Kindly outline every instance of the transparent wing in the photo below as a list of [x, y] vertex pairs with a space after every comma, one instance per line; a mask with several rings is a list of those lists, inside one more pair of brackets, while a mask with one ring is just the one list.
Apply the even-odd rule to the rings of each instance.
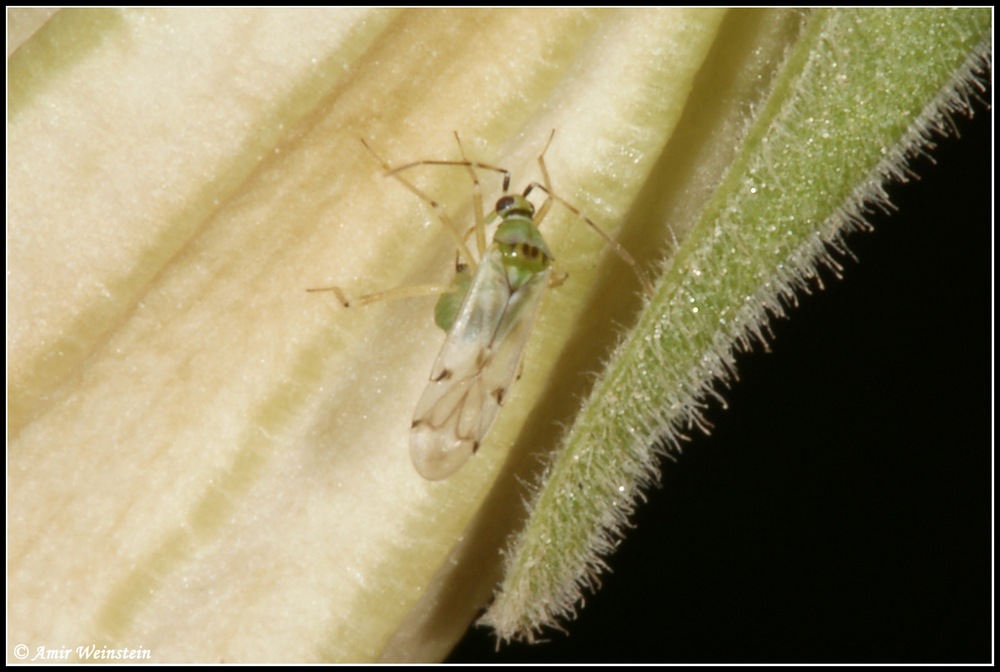
[[431, 372], [430, 381], [416, 409], [411, 432], [411, 458], [419, 474], [430, 480], [442, 480], [458, 470], [477, 448], [494, 421], [508, 389], [518, 370], [551, 270], [546, 270], [537, 274], [515, 292], [510, 291], [499, 250], [491, 248], [480, 264], [453, 325]]

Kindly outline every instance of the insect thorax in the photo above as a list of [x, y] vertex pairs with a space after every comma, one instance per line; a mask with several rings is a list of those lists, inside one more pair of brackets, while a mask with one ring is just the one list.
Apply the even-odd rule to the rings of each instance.
[[531, 218], [514, 215], [506, 217], [498, 228], [494, 236], [494, 241], [503, 255], [503, 262], [511, 288], [515, 290], [535, 275], [549, 268], [552, 262], [552, 256], [544, 240]]

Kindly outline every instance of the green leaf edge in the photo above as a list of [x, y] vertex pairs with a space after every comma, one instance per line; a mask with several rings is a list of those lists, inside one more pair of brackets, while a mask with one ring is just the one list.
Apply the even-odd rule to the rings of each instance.
[[972, 114], [970, 97], [982, 89], [979, 79], [990, 66], [992, 17], [990, 9], [861, 9], [817, 11], [790, 54], [767, 102], [758, 113], [726, 177], [695, 228], [666, 265], [656, 293], [637, 324], [617, 348], [559, 450], [533, 490], [529, 520], [507, 552], [504, 577], [491, 607], [479, 622], [492, 627], [499, 640], [533, 639], [547, 628], [561, 629], [560, 621], [573, 617], [586, 592], [594, 590], [644, 489], [658, 482], [660, 456], [672, 457], [693, 427], [706, 427], [703, 410], [717, 380], [727, 383], [734, 379], [734, 351], [764, 344], [770, 315], [780, 316], [814, 285], [823, 286], [817, 271], [821, 264], [840, 274], [837, 257], [846, 254], [844, 235], [867, 226], [864, 214], [872, 208], [892, 209], [883, 186], [888, 180], [908, 180], [907, 160], [933, 147], [932, 137], [949, 133], [951, 113]]

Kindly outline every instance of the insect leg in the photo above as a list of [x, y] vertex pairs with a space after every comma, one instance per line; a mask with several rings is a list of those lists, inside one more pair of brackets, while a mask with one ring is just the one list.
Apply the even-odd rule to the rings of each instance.
[[583, 221], [602, 238], [621, 259], [631, 267], [642, 285], [647, 295], [652, 296], [653, 288], [648, 278], [628, 251], [604, 231], [572, 204], [557, 194], [553, 189], [544, 158], [556, 131], [553, 130], [542, 152], [538, 157], [538, 161], [543, 179], [543, 183], [533, 182], [526, 187], [524, 193], [525, 197], [535, 188], [539, 188], [546, 193], [547, 199], [536, 215], [535, 220], [539, 225], [549, 210], [550, 205], [554, 201], [558, 202]]
[[[462, 161], [442, 160], [424, 160], [409, 163], [389, 170], [386, 174], [401, 179], [399, 173], [421, 165], [465, 167], [469, 173], [473, 184], [473, 204], [476, 220], [473, 229], [476, 234], [477, 249], [481, 257], [486, 249], [487, 243], [485, 233], [486, 224], [493, 221], [496, 216], [495, 211], [487, 216], [483, 216], [482, 193], [481, 186], [476, 171], [477, 169], [500, 173], [503, 177], [503, 193], [507, 193], [511, 179], [510, 172], [506, 169], [488, 164], [468, 160], [464, 152], [463, 146], [457, 132], [454, 133], [462, 157]], [[465, 232], [463, 240], [468, 236], [469, 232]], [[412, 191], [416, 192], [414, 188], [408, 187]], [[429, 200], [426, 196], [423, 200]]]
[[387, 176], [393, 177], [407, 189], [429, 205], [434, 211], [445, 227], [453, 236], [460, 253], [473, 268], [478, 264], [478, 258], [473, 256], [465, 242], [465, 238], [460, 230], [449, 218], [443, 206], [398, 173], [420, 164], [438, 165], [439, 162], [428, 161], [411, 163], [398, 168], [393, 168], [380, 157], [368, 144], [362, 137], [361, 142], [379, 163]]
[[559, 271], [554, 271], [551, 276], [548, 285], [549, 288], [553, 288], [561, 286], [568, 278], [569, 274], [567, 272]]
[[392, 300], [396, 299], [445, 294], [455, 291], [456, 287], [452, 284], [445, 285], [437, 284], [425, 284], [399, 287], [379, 292], [367, 294], [351, 299], [350, 300], [340, 287], [336, 286], [313, 288], [306, 289], [307, 292], [317, 292], [332, 291], [336, 296], [338, 300], [345, 308], [365, 305], [384, 300]]
[[[481, 186], [477, 175], [471, 164], [466, 157], [462, 144], [457, 131], [455, 131], [454, 136], [458, 145], [463, 161], [467, 163], [466, 168], [472, 181], [473, 187], [472, 191], [473, 199], [473, 205], [475, 220], [475, 227], [477, 250], [481, 259], [486, 250], [485, 227], [483, 212], [483, 203]], [[509, 174], [507, 178], [509, 181]]]

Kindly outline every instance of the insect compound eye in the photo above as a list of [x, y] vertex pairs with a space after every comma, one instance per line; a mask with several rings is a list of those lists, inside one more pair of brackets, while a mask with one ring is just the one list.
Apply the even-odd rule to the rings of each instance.
[[502, 218], [517, 214], [531, 218], [534, 214], [534, 207], [532, 203], [521, 195], [507, 195], [502, 197], [497, 201], [496, 208], [497, 214]]
[[515, 200], [513, 196], [508, 195], [500, 198], [496, 204], [496, 210], [498, 215], [503, 216], [507, 214], [515, 205]]

